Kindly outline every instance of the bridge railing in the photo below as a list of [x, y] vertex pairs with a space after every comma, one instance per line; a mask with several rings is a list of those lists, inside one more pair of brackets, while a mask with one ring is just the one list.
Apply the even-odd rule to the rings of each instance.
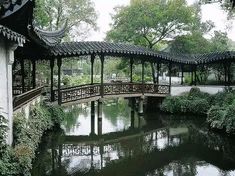
[[16, 110], [18, 109], [29, 102], [42, 94], [43, 87], [39, 87], [39, 88], [34, 89], [24, 93], [20, 95], [14, 97], [13, 102], [13, 109]]
[[23, 88], [20, 86], [13, 86], [13, 90], [12, 88], [13, 92], [13, 95], [16, 96], [22, 94], [25, 90], [25, 92], [29, 91], [33, 89], [33, 87], [25, 86], [24, 90], [23, 92]]
[[[105, 83], [103, 88], [104, 92], [104, 96], [112, 95], [133, 94], [146, 94], [144, 93], [151, 94], [169, 94], [170, 92], [170, 86], [168, 85], [147, 84], [136, 83]], [[99, 84], [92, 85], [88, 84], [89, 85], [82, 85], [80, 86], [61, 89], [60, 95], [61, 99], [59, 103], [61, 104], [85, 99], [94, 97], [101, 96], [101, 85]], [[54, 90], [55, 100], [56, 102], [58, 99], [58, 90]]]

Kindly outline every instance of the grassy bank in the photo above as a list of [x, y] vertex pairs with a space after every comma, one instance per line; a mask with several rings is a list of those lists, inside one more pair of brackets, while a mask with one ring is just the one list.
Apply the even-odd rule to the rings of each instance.
[[[7, 146], [4, 140], [1, 141], [0, 148], [0, 175], [3, 176], [31, 176], [30, 171], [32, 168], [32, 161], [35, 157], [35, 152], [41, 140], [42, 135], [45, 131], [50, 129], [54, 126], [59, 126], [64, 116], [62, 109], [58, 107], [51, 106], [39, 104], [31, 108], [30, 112], [29, 119], [27, 120], [24, 113], [19, 113], [15, 115], [14, 120], [14, 140], [13, 147]], [[0, 129], [1, 133], [0, 135], [2, 136], [6, 135], [6, 126], [2, 126]]]
[[161, 110], [168, 113], [175, 114], [186, 114], [203, 115], [207, 116], [207, 122], [212, 129], [217, 129], [225, 131], [231, 134], [235, 134], [235, 91], [230, 89], [226, 89], [222, 92], [220, 92], [214, 95], [210, 95], [206, 93], [201, 92], [199, 89], [195, 87], [190, 90], [191, 91], [181, 96], [170, 96], [166, 98], [163, 102], [161, 106]]

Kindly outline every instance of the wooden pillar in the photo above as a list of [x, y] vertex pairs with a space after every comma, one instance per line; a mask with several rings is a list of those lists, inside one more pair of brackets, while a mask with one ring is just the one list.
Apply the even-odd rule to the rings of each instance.
[[36, 87], [36, 61], [34, 60], [32, 60], [32, 86], [34, 90]]
[[25, 91], [25, 79], [24, 66], [24, 59], [21, 59], [20, 61], [21, 69], [22, 81], [21, 79], [22, 89], [22, 93], [26, 92]]
[[197, 84], [197, 72], [196, 74], [197, 70], [197, 66], [195, 64], [194, 69], [194, 86], [198, 85]]
[[93, 100], [91, 103], [91, 131], [90, 135], [94, 135], [95, 133], [95, 103]]
[[94, 74], [94, 63], [95, 55], [91, 55], [91, 85], [94, 84], [94, 76], [93, 78]]
[[134, 64], [133, 58], [130, 58], [130, 83], [133, 83], [133, 62]]
[[172, 75], [172, 63], [169, 63], [169, 85], [171, 88], [172, 82], [172, 77], [171, 79]]
[[63, 148], [62, 144], [61, 143], [58, 148], [59, 148], [58, 162], [58, 166], [60, 170], [62, 166], [61, 164], [62, 162]]
[[227, 84], [227, 70], [226, 63], [223, 64], [224, 68], [224, 80], [226, 86]]
[[104, 93], [104, 55], [102, 55], [100, 56], [101, 62], [101, 85], [100, 90], [101, 96], [103, 99]]
[[144, 89], [145, 79], [144, 81], [145, 69], [144, 65], [145, 61], [143, 60], [141, 61], [142, 67], [142, 94], [144, 94]]
[[92, 173], [94, 169], [94, 148], [93, 144], [90, 145], [91, 159], [91, 164], [90, 162]]
[[131, 111], [131, 127], [130, 125], [131, 129], [134, 129], [135, 117], [135, 112], [133, 111]]
[[157, 63], [157, 78], [156, 83], [159, 84], [159, 80], [160, 72], [160, 65], [161, 67], [159, 60]]
[[184, 83], [184, 65], [182, 63], [181, 68], [181, 85], [185, 84]]
[[60, 58], [57, 59], [58, 73], [58, 104], [61, 105], [62, 103], [61, 88], [61, 73], [62, 59]]
[[50, 62], [50, 88], [51, 98], [51, 102], [54, 102], [55, 100], [53, 87], [54, 83], [53, 77], [54, 65], [54, 59], [51, 59]]
[[232, 85], [231, 84], [231, 62], [228, 62], [227, 68], [228, 72], [227, 70], [228, 74], [228, 86]]
[[102, 99], [99, 99], [98, 102], [97, 112], [98, 116], [98, 134], [99, 136], [102, 135], [102, 103], [103, 105]]
[[[91, 135], [94, 135], [95, 133], [95, 124], [94, 126], [95, 122], [95, 103], [93, 100], [91, 103]], [[94, 76], [93, 78], [94, 72], [94, 63], [95, 55], [91, 55], [91, 85], [95, 84], [94, 83]]]
[[195, 84], [193, 82], [193, 66], [191, 66], [191, 85]]
[[144, 112], [144, 96], [142, 96], [139, 98], [139, 102], [138, 113], [140, 116], [143, 116]]

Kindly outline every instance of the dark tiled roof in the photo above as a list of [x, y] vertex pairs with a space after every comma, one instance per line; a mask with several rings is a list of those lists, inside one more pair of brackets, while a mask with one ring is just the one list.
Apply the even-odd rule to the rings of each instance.
[[169, 61], [182, 63], [187, 64], [193, 64], [194, 62], [195, 61], [190, 58], [185, 56], [183, 58], [182, 55], [173, 55], [169, 53], [159, 52], [154, 51], [147, 48], [133, 45], [116, 43], [100, 42], [65, 42], [50, 48], [51, 50], [51, 55], [57, 57], [69, 57], [86, 55], [97, 54], [102, 54], [112, 56], [121, 56], [119, 57], [125, 56], [129, 57], [134, 56], [144, 57], [144, 58], [149, 60], [158, 59]]
[[13, 41], [17, 43], [18, 43], [19, 46], [22, 46], [25, 42], [26, 40], [24, 36], [17, 33], [13, 31], [8, 28], [1, 25], [0, 26], [0, 35], [1, 35], [9, 40]]
[[40, 41], [42, 45], [49, 46], [54, 46], [60, 43], [65, 34], [67, 26], [67, 21], [62, 28], [56, 31], [47, 31], [40, 29], [37, 27], [33, 27], [33, 31], [28, 31], [32, 33], [32, 32], [36, 34], [36, 38], [37, 38], [36, 40], [40, 39], [38, 40]]
[[0, 18], [4, 18], [8, 16], [9, 16], [17, 11], [29, 1], [33, 1], [31, 0], [1, 0], [0, 3]]
[[191, 64], [195, 65], [200, 64], [208, 64], [214, 62], [234, 59], [235, 55], [235, 52], [231, 51], [221, 52], [217, 52], [205, 54], [179, 54], [163, 52], [157, 52], [143, 47], [125, 44], [116, 43], [98, 42], [69, 42], [67, 43], [62, 43], [57, 45], [50, 48], [52, 57], [71, 57], [78, 56], [95, 54], [99, 55], [102, 54], [110, 56], [118, 56], [123, 57], [121, 56], [134, 57], [132, 56], [141, 57], [150, 60], [155, 61], [157, 60], [175, 62], [173, 63]]

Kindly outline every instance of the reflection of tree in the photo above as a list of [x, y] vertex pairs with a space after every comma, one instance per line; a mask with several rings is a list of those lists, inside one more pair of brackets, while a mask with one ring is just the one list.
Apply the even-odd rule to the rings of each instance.
[[77, 124], [77, 120], [81, 115], [85, 117], [88, 117], [89, 113], [87, 106], [83, 106], [77, 105], [76, 106], [72, 105], [73, 106], [70, 106], [63, 110], [66, 112], [66, 117], [64, 119], [63, 124], [65, 128], [66, 132], [67, 132], [74, 128], [78, 125], [80, 124]]
[[227, 171], [223, 171], [221, 170], [219, 174], [221, 176], [230, 176], [230, 175]]
[[64, 133], [65, 132], [61, 129], [54, 129], [51, 131], [47, 131], [44, 136], [43, 135], [42, 141], [37, 150], [37, 154], [33, 163], [33, 168], [31, 172], [32, 174], [32, 176], [42, 176], [51, 175], [51, 174], [60, 176], [65, 175], [63, 174], [66, 173], [61, 171], [66, 171], [66, 167], [62, 168], [60, 168], [60, 174], [55, 174], [56, 171], [58, 167], [59, 155], [58, 150], [56, 150], [56, 149], [60, 143], [63, 143], [64, 137], [63, 139]]
[[173, 171], [173, 175], [176, 176], [196, 176], [197, 172], [196, 165], [196, 159], [192, 158], [188, 158], [187, 160], [183, 159], [183, 160], [172, 163], [171, 166]]
[[116, 102], [111, 103], [109, 102], [105, 103], [104, 107], [103, 105], [103, 112], [106, 118], [115, 126], [117, 126], [117, 122], [120, 118], [124, 123], [126, 125], [130, 123], [130, 115], [129, 108], [127, 100], [120, 98], [121, 99], [114, 99], [114, 101], [116, 100]]

